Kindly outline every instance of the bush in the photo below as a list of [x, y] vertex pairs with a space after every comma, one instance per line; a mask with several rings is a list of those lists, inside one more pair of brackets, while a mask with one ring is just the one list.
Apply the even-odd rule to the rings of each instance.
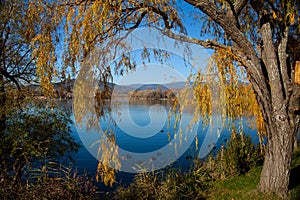
[[6, 179], [1, 179], [0, 184], [0, 199], [25, 199], [23, 200], [30, 199], [71, 199], [96, 199], [97, 197], [96, 187], [92, 179], [86, 173], [82, 175], [78, 175], [76, 171], [69, 167], [65, 167], [57, 163], [49, 162], [40, 169], [31, 170], [31, 176], [24, 182], [17, 182], [16, 184], [12, 184]]
[[190, 198], [198, 199], [202, 199], [206, 196], [205, 192], [210, 186], [212, 179], [204, 168], [199, 168], [191, 172], [185, 173], [181, 173], [177, 171], [171, 170], [167, 172], [151, 173], [146, 173], [138, 174], [135, 178], [134, 182], [128, 187], [119, 187], [115, 192], [112, 199], [192, 199]]
[[[0, 199], [36, 199], [40, 195], [50, 195], [61, 190], [62, 195], [69, 195], [69, 191], [73, 192], [76, 188], [69, 190], [62, 190], [64, 188], [68, 188], [74, 184], [70, 182], [65, 182], [65, 176], [58, 179], [54, 179], [50, 176], [46, 176], [48, 172], [45, 162], [50, 159], [57, 161], [63, 158], [71, 158], [73, 153], [77, 151], [80, 146], [72, 136], [70, 126], [71, 121], [69, 115], [65, 112], [57, 108], [51, 108], [34, 104], [33, 103], [15, 107], [5, 113], [5, 129], [1, 131], [2, 136], [0, 139], [0, 156], [1, 160], [0, 165]], [[34, 174], [31, 168], [41, 168], [41, 173]], [[58, 189], [51, 190], [55, 184]]]
[[146, 199], [150, 200], [153, 199], [158, 199], [159, 193], [160, 188], [162, 180], [161, 178], [157, 178], [160, 176], [158, 174], [150, 173], [141, 173], [136, 175], [133, 183], [131, 183], [129, 187], [121, 187], [117, 188], [117, 189], [113, 195], [112, 199], [125, 199], [123, 200], [130, 199]]
[[222, 146], [218, 153], [216, 158], [210, 155], [206, 163], [206, 167], [210, 170], [210, 175], [216, 179], [220, 179], [228, 177], [228, 176], [242, 174], [246, 173], [254, 167], [259, 166], [263, 164], [264, 155], [261, 152], [259, 147], [255, 146], [252, 142], [250, 137], [243, 134], [238, 134], [233, 130], [231, 137], [226, 146], [226, 147]]
[[33, 105], [29, 105], [22, 108], [16, 108], [11, 112], [6, 115], [6, 121], [4, 134], [0, 142], [1, 147], [0, 152], [1, 161], [0, 165], [1, 173], [5, 174], [4, 178], [12, 177], [12, 185], [24, 178], [23, 175], [28, 167], [29, 167], [34, 163], [42, 163], [48, 159], [54, 159], [58, 160], [67, 155], [71, 156], [75, 152], [79, 149], [79, 145], [72, 136], [70, 126], [71, 121], [68, 115], [61, 110], [54, 108], [50, 108], [38, 107]]
[[166, 180], [163, 182], [162, 187], [163, 194], [160, 196], [167, 197], [166, 199], [203, 199], [207, 196], [205, 191], [209, 189], [213, 180], [206, 169], [202, 167], [198, 168], [193, 170], [193, 171], [186, 173], [172, 173], [168, 175]]

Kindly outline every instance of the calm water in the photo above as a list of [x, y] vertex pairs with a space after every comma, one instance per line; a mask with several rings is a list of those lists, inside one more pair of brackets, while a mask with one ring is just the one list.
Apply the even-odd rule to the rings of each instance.
[[[165, 101], [138, 101], [129, 103], [129, 105], [121, 103], [119, 108], [115, 110], [113, 109], [111, 114], [117, 124], [113, 129], [115, 133], [116, 143], [122, 151], [126, 152], [125, 156], [134, 155], [145, 155], [150, 152], [156, 152], [157, 158], [160, 156], [174, 157], [173, 151], [176, 149], [180, 151], [177, 159], [167, 167], [179, 168], [184, 171], [189, 169], [192, 164], [192, 157], [200, 156], [202, 159], [210, 151], [214, 154], [230, 137], [230, 133], [228, 129], [221, 129], [217, 127], [204, 127], [200, 121], [196, 130], [196, 134], [198, 138], [198, 149], [196, 146], [195, 137], [191, 136], [189, 132], [182, 131], [181, 139], [178, 139], [180, 136], [178, 129], [174, 129], [175, 122], [175, 118], [171, 117], [169, 125], [167, 116], [171, 105]], [[84, 145], [75, 156], [77, 168], [81, 173], [86, 169], [92, 176], [96, 173], [97, 161], [92, 154], [94, 150], [89, 144], [99, 140], [99, 135], [88, 132], [83, 132], [84, 128], [79, 130], [75, 125], [71, 127], [74, 137]], [[258, 140], [255, 129], [250, 128], [249, 119], [243, 118], [243, 132], [250, 135], [256, 144]], [[120, 171], [117, 175], [117, 182], [124, 184], [131, 183], [134, 174]], [[107, 128], [109, 120], [109, 116], [99, 122], [103, 131]], [[183, 120], [186, 123], [192, 119], [193, 113], [190, 111], [184, 114]], [[218, 121], [219, 116], [213, 116], [214, 121]], [[185, 146], [182, 151], [180, 146]], [[218, 135], [214, 137], [208, 134]], [[218, 131], [218, 134], [212, 133]]]

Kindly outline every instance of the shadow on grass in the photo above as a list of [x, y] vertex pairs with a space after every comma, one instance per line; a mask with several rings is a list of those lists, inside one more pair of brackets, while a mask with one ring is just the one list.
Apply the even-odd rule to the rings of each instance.
[[289, 189], [291, 190], [299, 186], [300, 186], [300, 165], [299, 165], [295, 167], [291, 170], [290, 180]]
[[300, 163], [300, 152], [299, 150], [294, 154], [292, 164], [292, 168], [290, 176], [290, 182], [289, 187], [290, 199], [292, 200], [296, 200], [300, 199]]
[[290, 181], [289, 187], [290, 193], [290, 198], [291, 200], [296, 199], [294, 200], [299, 199], [300, 199], [300, 177], [299, 179], [300, 175], [300, 165], [299, 165], [295, 167], [291, 170]]

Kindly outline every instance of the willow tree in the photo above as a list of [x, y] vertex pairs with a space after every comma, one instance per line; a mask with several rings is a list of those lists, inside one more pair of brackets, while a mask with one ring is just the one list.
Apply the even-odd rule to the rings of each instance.
[[55, 48], [58, 41], [53, 34], [59, 22], [58, 18], [52, 17], [55, 10], [46, 3], [26, 1], [11, 1], [1, 0], [0, 3], [0, 145], [0, 154], [1, 160], [0, 164], [1, 176], [4, 184], [15, 185], [23, 181], [23, 174], [26, 170], [25, 167], [35, 162], [46, 159], [47, 155], [52, 158], [57, 159], [70, 151], [77, 151], [79, 146], [70, 135], [70, 129], [67, 125], [71, 122], [68, 115], [64, 114], [57, 109], [47, 109], [43, 108], [31, 97], [31, 93], [25, 93], [27, 92], [24, 86], [35, 83], [41, 83], [44, 87], [44, 92], [51, 94], [52, 88], [50, 82], [56, 74], [54, 66], [55, 56]]
[[223, 33], [226, 40], [225, 44], [205, 42], [217, 50], [230, 48], [233, 53], [245, 68], [254, 91], [263, 116], [267, 139], [267, 148], [265, 158], [258, 189], [264, 192], [273, 192], [285, 196], [288, 190], [290, 171], [290, 167], [294, 137], [299, 129], [299, 97], [300, 93], [299, 86], [294, 80], [296, 60], [298, 59], [293, 46], [296, 41], [299, 45], [299, 34], [297, 35], [299, 28], [299, 3], [296, 1], [249, 1], [245, 0], [229, 1], [188, 1], [187, 2], [203, 12], [209, 19], [216, 31]]
[[[55, 19], [52, 16], [53, 10], [45, 6], [45, 4], [39, 3], [39, 8], [34, 2], [26, 1], [10, 1], [2, 0], [0, 3], [0, 83], [0, 131], [1, 143], [3, 143], [7, 120], [7, 114], [11, 112], [13, 106], [13, 103], [9, 101], [7, 94], [11, 91], [11, 88], [16, 88], [18, 92], [18, 97], [24, 97], [22, 91], [24, 84], [38, 83], [42, 83], [48, 91], [51, 90], [50, 80], [54, 73], [53, 62], [54, 61], [55, 39], [53, 35], [51, 35], [56, 28], [58, 21], [50, 21]], [[1, 153], [2, 161], [4, 162], [6, 158], [3, 158], [4, 154]], [[36, 51], [38, 47], [40, 51]]]
[[[290, 0], [280, 1], [241, 0], [186, 0], [185, 2], [195, 7], [195, 11], [200, 11], [194, 18], [203, 22], [197, 24], [200, 32], [212, 40], [203, 40], [182, 35], [177, 35], [174, 30], [186, 33], [176, 1], [162, 0], [154, 1], [143, 1], [71, 0], [69, 1], [29, 1], [28, 6], [29, 10], [28, 25], [37, 23], [41, 26], [36, 29], [28, 29], [28, 34], [41, 30], [32, 40], [33, 54], [36, 59], [37, 72], [43, 85], [51, 87], [50, 82], [55, 71], [53, 67], [56, 55], [53, 49], [55, 43], [54, 34], [56, 30], [62, 33], [63, 29], [55, 30], [56, 25], [60, 23], [64, 26], [65, 39], [64, 44], [65, 49], [63, 57], [64, 65], [75, 70], [82, 60], [88, 58], [91, 51], [96, 48], [110, 49], [109, 45], [104, 47], [104, 42], [108, 39], [113, 42], [119, 32], [132, 30], [142, 25], [158, 26], [166, 34], [176, 39], [198, 44], [216, 51], [217, 58], [226, 58], [235, 64], [225, 63], [232, 67], [244, 66], [261, 111], [267, 138], [267, 147], [265, 160], [258, 189], [265, 192], [272, 192], [285, 196], [288, 190], [293, 139], [299, 128], [299, 99], [300, 93], [299, 84], [295, 83], [295, 63], [299, 60], [297, 47], [299, 43], [299, 2]], [[104, 83], [111, 78], [111, 68], [107, 67], [100, 69]], [[52, 18], [47, 21], [43, 20], [43, 13], [49, 13], [50, 10]], [[131, 62], [123, 62], [124, 66], [131, 70]], [[123, 70], [116, 67], [116, 71]]]
[[22, 83], [31, 82], [36, 74], [34, 63], [36, 62], [31, 58], [32, 49], [29, 42], [37, 35], [33, 32], [26, 31], [30, 28], [31, 29], [37, 27], [34, 23], [30, 23], [30, 21], [27, 17], [27, 8], [25, 3], [14, 1], [1, 1], [0, 12], [0, 31], [1, 35], [0, 46], [0, 112], [0, 133], [1, 139], [3, 138], [5, 127], [6, 129], [6, 115], [8, 111], [7, 104], [7, 90], [8, 86], [14, 84], [17, 89], [21, 92]]
[[[48, 5], [40, 2], [23, 1], [10, 1], [2, 0], [0, 8], [0, 31], [1, 35], [0, 46], [0, 82], [1, 116], [0, 118], [1, 122], [5, 121], [5, 113], [2, 109], [5, 104], [6, 99], [5, 89], [10, 85], [15, 87], [20, 92], [18, 96], [22, 96], [21, 91], [24, 84], [41, 83], [45, 86], [46, 92], [51, 91], [51, 87], [50, 82], [54, 76], [55, 72], [54, 64], [55, 60], [55, 45], [58, 39], [53, 34], [59, 22], [58, 18], [54, 18], [52, 17], [54, 10], [46, 6]], [[0, 125], [4, 126], [5, 122]]]
[[67, 22], [70, 28], [68, 59], [70, 65], [74, 64], [74, 58], [82, 52], [81, 56], [85, 56], [87, 52], [106, 37], [110, 37], [118, 32], [133, 29], [145, 24], [162, 27], [169, 36], [177, 39], [194, 43], [213, 49], [219, 54], [226, 55], [235, 62], [244, 67], [256, 96], [262, 115], [267, 138], [267, 149], [258, 189], [264, 192], [272, 192], [285, 196], [288, 190], [293, 141], [299, 127], [299, 85], [295, 82], [294, 71], [297, 58], [297, 49], [295, 43], [299, 43], [298, 33], [299, 27], [299, 3], [295, 1], [271, 1], [237, 0], [228, 1], [186, 0], [187, 3], [195, 7], [200, 12], [194, 17], [198, 20], [205, 20], [199, 24], [199, 31], [213, 39], [202, 41], [197, 38], [193, 38], [177, 35], [172, 30], [186, 31], [183, 27], [176, 3], [172, 1], [112, 1], [72, 1], [66, 4], [68, 7]]

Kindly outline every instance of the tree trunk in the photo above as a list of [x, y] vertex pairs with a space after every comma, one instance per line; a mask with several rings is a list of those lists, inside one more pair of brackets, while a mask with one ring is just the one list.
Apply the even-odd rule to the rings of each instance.
[[[6, 97], [4, 83], [4, 79], [2, 74], [0, 74], [0, 146], [3, 147], [2, 145], [4, 144], [4, 133], [6, 126], [6, 108], [5, 110], [6, 104]], [[5, 173], [7, 171], [6, 166], [6, 158], [2, 148], [2, 150], [0, 154], [0, 160], [1, 158], [0, 166], [0, 170]]]
[[294, 153], [296, 151], [298, 151], [298, 141], [297, 134], [294, 138], [294, 144], [293, 149]]
[[4, 79], [2, 74], [0, 74], [0, 137], [2, 138], [4, 133], [6, 117], [5, 111], [6, 97], [4, 85]]
[[273, 193], [279, 196], [284, 199], [287, 199], [289, 182], [291, 167], [291, 161], [292, 157], [294, 136], [295, 136], [294, 127], [290, 124], [288, 119], [288, 115], [286, 115], [286, 119], [282, 114], [280, 118], [276, 115], [272, 117], [271, 123], [265, 123], [266, 129], [268, 133], [267, 149], [266, 152], [265, 159], [259, 182], [258, 189], [259, 191], [267, 193]]

